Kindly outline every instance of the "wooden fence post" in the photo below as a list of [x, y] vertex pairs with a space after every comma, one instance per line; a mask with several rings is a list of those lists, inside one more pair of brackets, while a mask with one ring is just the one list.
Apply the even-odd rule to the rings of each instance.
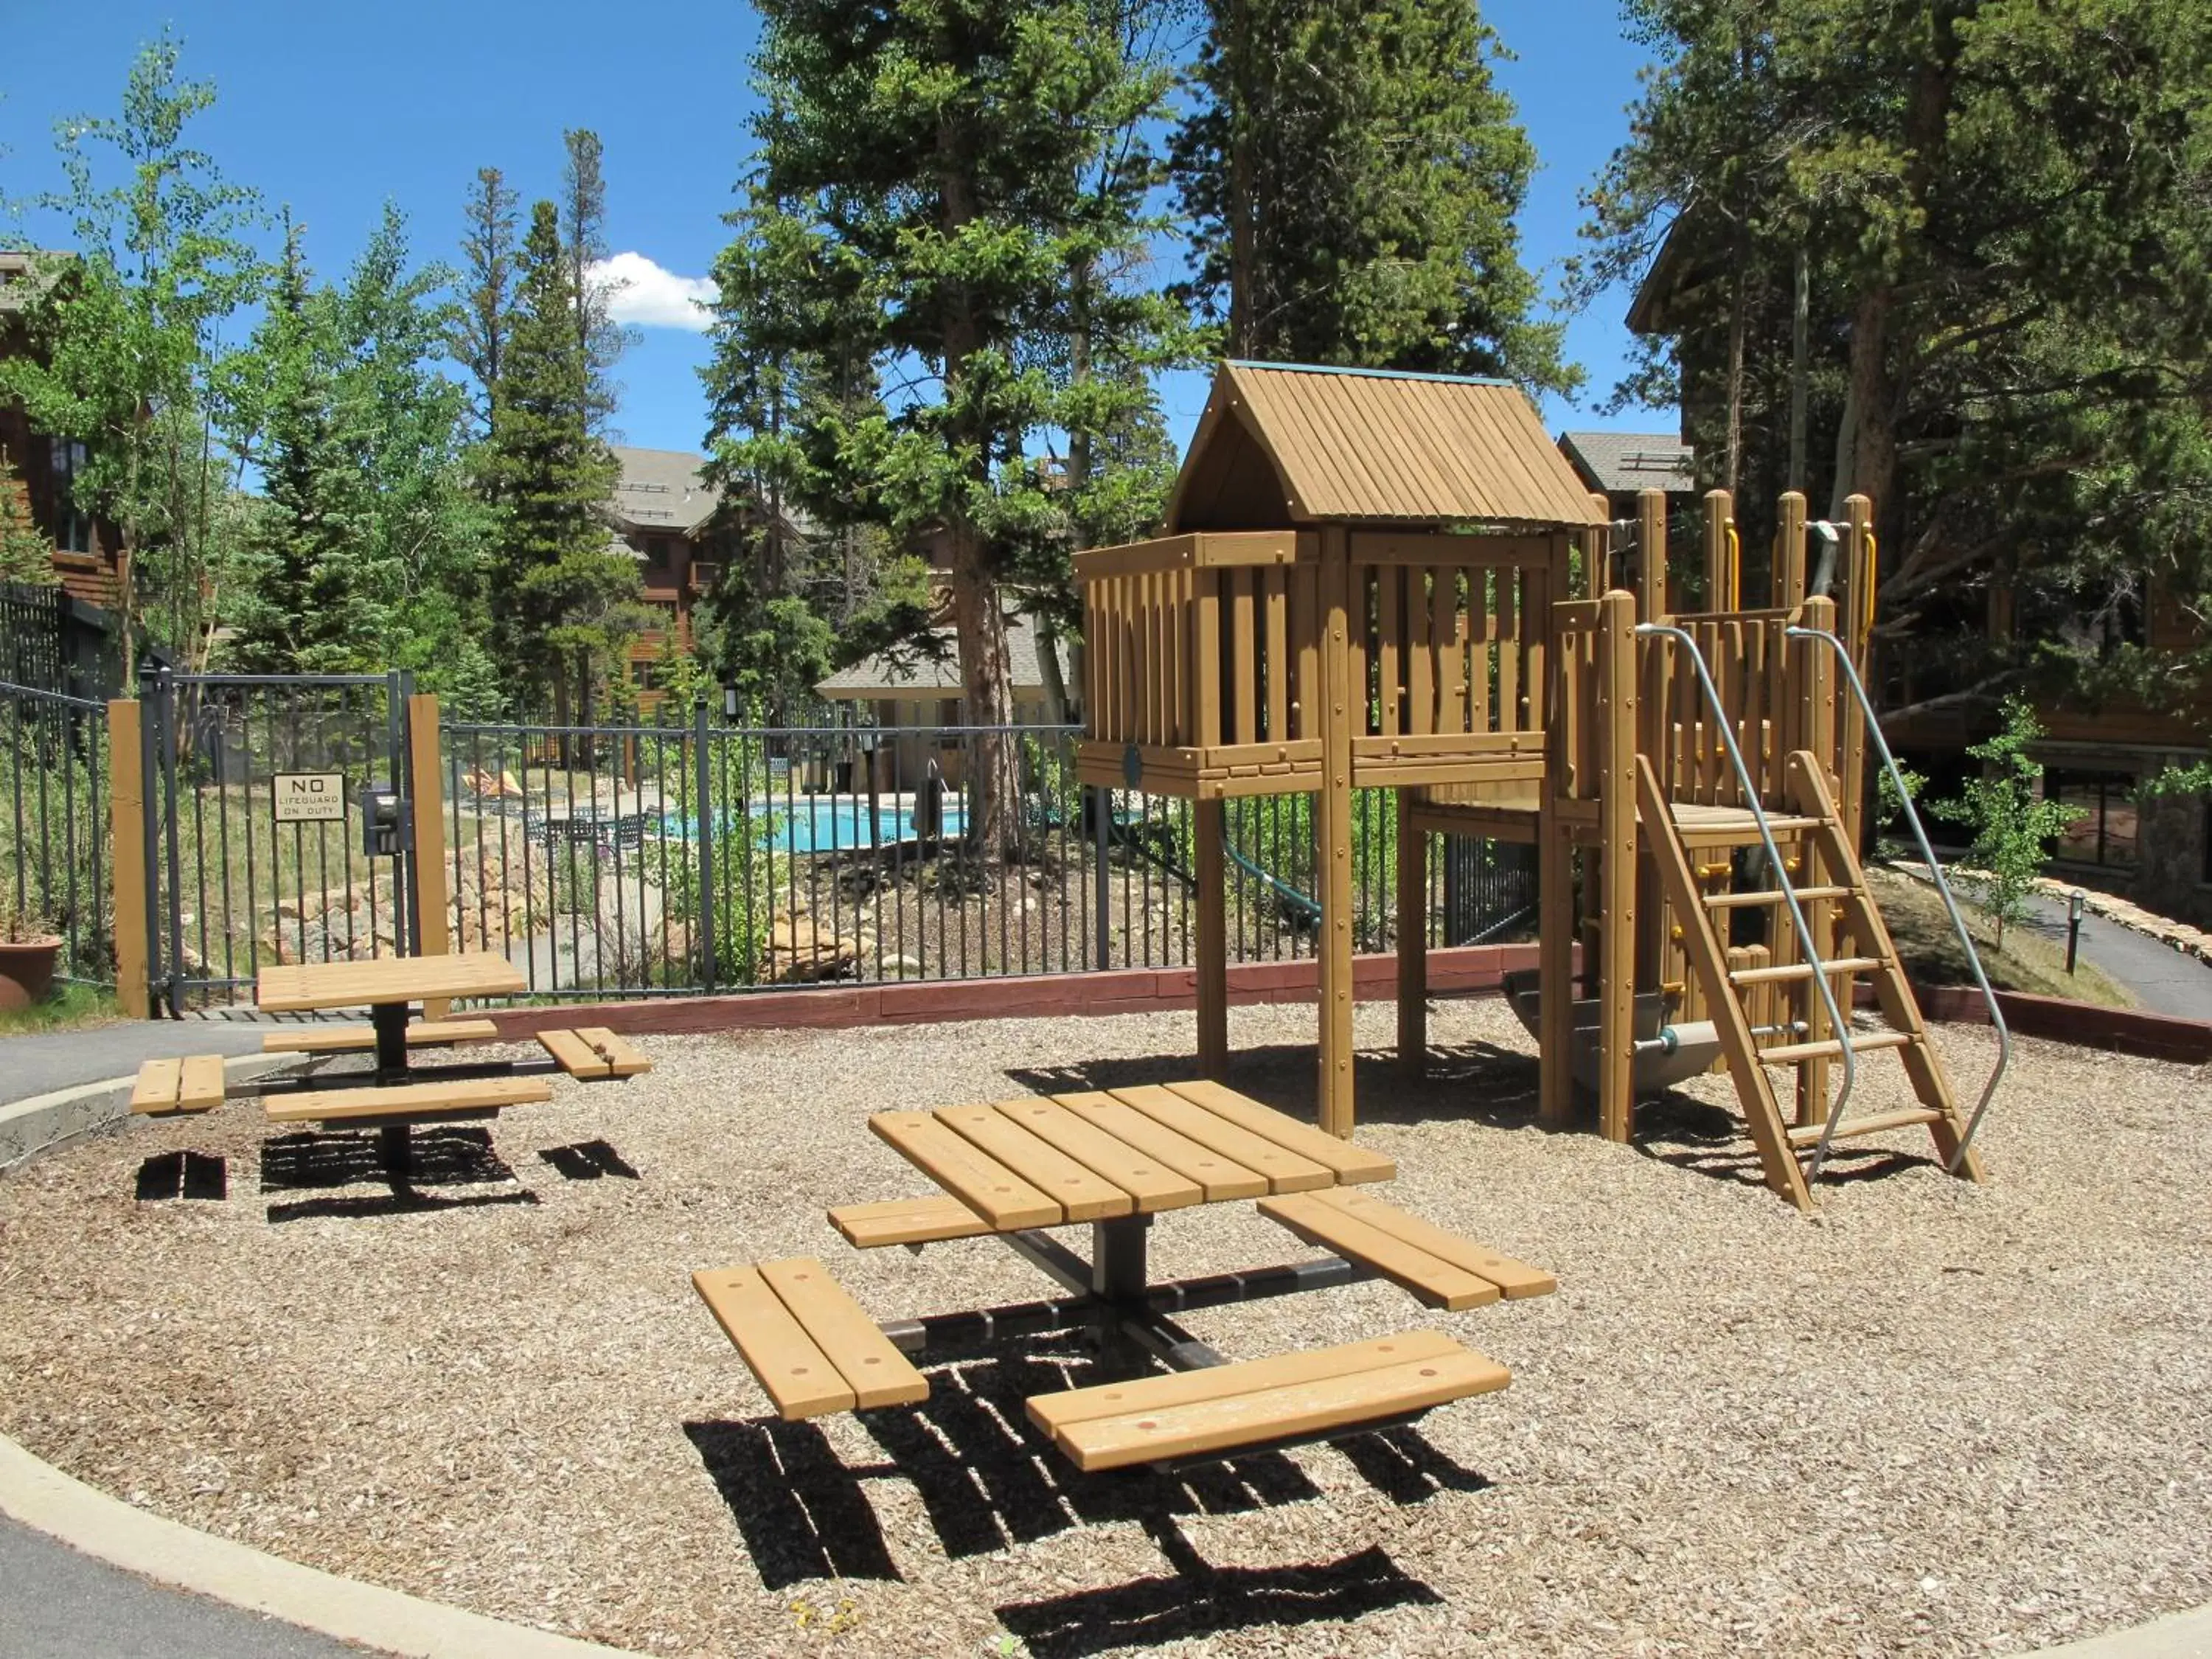
[[127, 1014], [135, 1018], [152, 1018], [149, 940], [147, 927], [147, 850], [144, 827], [142, 708], [135, 699], [113, 699], [107, 702], [109, 748], [109, 795], [112, 843], [111, 872], [113, 898], [113, 938], [117, 972], [117, 997]]
[[1807, 503], [1803, 494], [1791, 490], [1780, 496], [1772, 562], [1771, 604], [1778, 608], [1793, 608], [1802, 604], [1807, 597]]
[[1321, 1003], [1318, 1117], [1323, 1130], [1348, 1139], [1354, 1125], [1352, 1002], [1352, 751], [1355, 720], [1364, 729], [1364, 677], [1354, 675], [1353, 631], [1364, 627], [1364, 615], [1355, 616], [1348, 528], [1328, 524], [1321, 530], [1321, 587], [1322, 702], [1322, 769], [1316, 808], [1321, 868], [1316, 893], [1322, 902], [1322, 927], [1316, 947]]
[[[419, 933], [419, 955], [447, 955], [450, 945], [439, 701], [434, 694], [413, 694], [407, 699], [412, 866]], [[450, 1000], [426, 1000], [423, 1016], [426, 1020], [442, 1020], [450, 1014]]]
[[1732, 612], [1741, 609], [1739, 546], [1735, 532], [1732, 497], [1729, 491], [1717, 489], [1708, 492], [1704, 499], [1703, 547], [1706, 591], [1705, 610], [1715, 612]]
[[1638, 727], [1635, 620], [1630, 595], [1617, 591], [1601, 599], [1597, 681], [1601, 856], [1599, 864], [1601, 935], [1597, 1087], [1601, 1133], [1607, 1139], [1626, 1143], [1632, 1136], [1633, 1103], [1632, 1060], [1639, 902], [1657, 903], [1656, 892], [1639, 898], [1635, 760]]

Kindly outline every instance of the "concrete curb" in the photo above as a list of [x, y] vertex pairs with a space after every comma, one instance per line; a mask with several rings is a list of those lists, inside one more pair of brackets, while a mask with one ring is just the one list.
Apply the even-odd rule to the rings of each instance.
[[2212, 1606], [2168, 1615], [2140, 1626], [2037, 1651], [2049, 1659], [2212, 1659]]
[[143, 1577], [336, 1638], [412, 1659], [620, 1659], [621, 1650], [517, 1626], [297, 1565], [132, 1507], [53, 1469], [9, 1438], [0, 1437], [0, 1512], [83, 1553]]
[[[78, 1138], [128, 1121], [128, 1103], [136, 1079], [127, 1076], [76, 1085], [0, 1105], [0, 1172], [4, 1172], [37, 1155]], [[299, 1056], [251, 1054], [226, 1058], [226, 1073], [253, 1068], [246, 1074], [258, 1075]]]

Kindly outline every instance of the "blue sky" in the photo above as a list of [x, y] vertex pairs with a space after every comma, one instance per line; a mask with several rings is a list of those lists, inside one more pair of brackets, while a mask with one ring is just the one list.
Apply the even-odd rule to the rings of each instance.
[[[675, 278], [701, 278], [728, 234], [721, 221], [748, 151], [748, 59], [757, 23], [749, 8], [634, 1], [613, 9], [562, 0], [481, 0], [478, 4], [386, 0], [366, 8], [261, 1], [7, 0], [7, 58], [0, 65], [0, 192], [18, 198], [59, 184], [50, 132], [59, 116], [113, 111], [135, 48], [167, 24], [181, 37], [185, 73], [216, 82], [219, 102], [191, 131], [234, 181], [252, 185], [306, 224], [310, 262], [329, 276], [350, 262], [388, 197], [407, 211], [418, 257], [453, 257], [463, 196], [478, 166], [501, 166], [528, 201], [558, 186], [563, 128], [590, 125], [605, 141], [611, 245]], [[1612, 0], [1492, 0], [1486, 15], [1517, 58], [1499, 68], [1543, 161], [1522, 217], [1525, 257], [1552, 277], [1577, 245], [1577, 195], [1624, 136], [1643, 52], [1621, 39]], [[705, 353], [698, 334], [661, 325], [643, 326], [618, 373], [624, 389], [618, 423], [628, 442], [672, 449], [700, 445], [705, 410], [695, 373]], [[1571, 322], [1568, 349], [1590, 376], [1579, 409], [1547, 398], [1547, 424], [1672, 429], [1672, 412], [1593, 416], [1621, 372], [1626, 296], [1611, 296]], [[1178, 376], [1164, 389], [1176, 436], [1186, 437], [1204, 399], [1203, 376]], [[635, 263], [631, 303], [670, 311], [680, 289]], [[48, 240], [66, 230], [33, 216], [30, 231]]]

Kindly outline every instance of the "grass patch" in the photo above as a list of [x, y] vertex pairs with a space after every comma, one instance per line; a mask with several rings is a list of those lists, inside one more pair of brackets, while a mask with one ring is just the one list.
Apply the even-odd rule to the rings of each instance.
[[0, 1036], [15, 1036], [91, 1027], [110, 1024], [124, 1018], [123, 1011], [111, 992], [79, 983], [62, 983], [43, 1002], [21, 1010], [0, 1012]]
[[[1994, 924], [1954, 886], [1990, 982], [1996, 988], [2063, 998], [2118, 1008], [2135, 1007], [2137, 1001], [2126, 989], [2084, 959], [2071, 976], [2065, 972], [2063, 948], [2025, 927], [2011, 928], [2001, 953], [1991, 944]], [[1929, 884], [1892, 871], [1872, 867], [1866, 874], [1909, 977], [1920, 984], [1972, 986], [1974, 981], [1955, 932], [1938, 896]]]

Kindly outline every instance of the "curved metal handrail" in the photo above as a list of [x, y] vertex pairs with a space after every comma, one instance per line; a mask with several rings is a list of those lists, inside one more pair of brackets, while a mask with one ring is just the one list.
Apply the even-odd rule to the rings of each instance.
[[2010, 1060], [2009, 1031], [1960, 908], [1926, 835], [1923, 823], [1880, 726], [1857, 668], [1844, 642], [1832, 632], [1792, 625], [1786, 629], [1787, 635], [1823, 641], [1834, 651], [1864, 718], [1867, 732], [1899, 796], [1906, 820], [1962, 946], [1969, 967], [1983, 996], [1997, 1038], [1998, 1055], [1959, 1146], [1946, 1165], [1954, 1174], [1964, 1158]]
[[1715, 724], [1770, 862], [1778, 890], [1783, 896], [1806, 962], [1812, 968], [1811, 981], [1822, 999], [1844, 1066], [1843, 1081], [1807, 1177], [1808, 1184], [1818, 1174], [1837, 1123], [1856, 1084], [1856, 1054], [1850, 1039], [1851, 1034], [1828, 979], [1826, 963], [1816, 948], [1759, 794], [1729, 722], [1727, 711], [1695, 639], [1682, 629], [1670, 624], [1646, 623], [1637, 625], [1637, 635], [1669, 637], [1685, 647], [1707, 701], [1719, 718]]

